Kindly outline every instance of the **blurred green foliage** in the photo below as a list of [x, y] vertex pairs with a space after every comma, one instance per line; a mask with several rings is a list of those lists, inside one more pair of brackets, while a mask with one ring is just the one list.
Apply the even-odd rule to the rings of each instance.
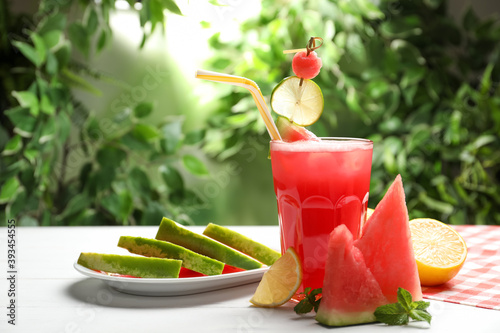
[[[320, 36], [326, 41], [318, 52], [323, 60], [323, 69], [315, 80], [323, 90], [326, 108], [319, 122], [311, 127], [319, 136], [347, 136], [368, 137], [375, 141], [370, 206], [375, 206], [397, 173], [403, 175], [410, 217], [432, 217], [454, 224], [500, 224], [500, 57], [500, 23], [494, 19], [480, 19], [469, 9], [458, 24], [446, 15], [446, 2], [438, 0], [404, 1], [336, 0], [263, 0], [261, 15], [242, 24], [240, 39], [226, 43], [219, 33], [208, 40], [216, 55], [208, 61], [207, 68], [254, 79], [267, 97], [282, 78], [291, 75], [291, 55], [283, 55], [282, 50], [303, 47], [310, 36]], [[187, 185], [183, 175], [205, 176], [209, 171], [193, 151], [201, 145], [207, 154], [221, 161], [232, 161], [242, 167], [266, 153], [268, 136], [250, 95], [238, 88], [219, 86], [219, 107], [208, 119], [205, 129], [183, 133], [183, 118], [173, 117], [154, 122], [149, 118], [154, 111], [153, 104], [146, 101], [127, 105], [103, 116], [89, 109], [73, 95], [73, 88], [100, 94], [88, 78], [114, 83], [112, 79], [88, 67], [88, 59], [102, 51], [113, 37], [108, 17], [114, 9], [114, 0], [93, 1], [83, 0], [42, 0], [38, 12], [32, 16], [11, 14], [7, 0], [0, 1], [0, 225], [5, 224], [7, 218], [16, 218], [21, 225], [157, 224], [163, 215], [185, 223], [207, 202]], [[137, 15], [143, 34], [142, 46], [156, 29], [164, 24], [166, 13], [181, 14], [173, 0], [143, 0]], [[254, 170], [246, 186], [254, 186], [264, 178], [259, 170]], [[211, 181], [224, 193], [227, 185]], [[239, 209], [252, 209], [246, 202]]]
[[[500, 25], [498, 19], [479, 19], [472, 10], [467, 10], [461, 22], [457, 23], [446, 14], [447, 1], [435, 0], [411, 1], [380, 0], [376, 6], [371, 0], [307, 0], [263, 1], [261, 15], [241, 25], [241, 39], [224, 43], [218, 33], [209, 41], [216, 54], [206, 65], [210, 69], [251, 78], [257, 82], [265, 95], [269, 96], [273, 87], [284, 77], [291, 75], [291, 55], [283, 55], [282, 50], [304, 47], [310, 36], [321, 36], [326, 42], [317, 52], [323, 61], [322, 71], [315, 81], [322, 88], [325, 99], [325, 110], [320, 121], [311, 127], [319, 136], [345, 136], [368, 137], [375, 142], [372, 174], [370, 206], [374, 207], [398, 173], [403, 176], [410, 218], [431, 217], [453, 224], [500, 224], [500, 50]], [[238, 88], [229, 90], [208, 125], [205, 150], [222, 160], [238, 154], [250, 137], [266, 137], [267, 133], [250, 96]]]
[[[157, 224], [163, 216], [169, 216], [181, 222], [189, 223], [190, 219], [184, 212], [186, 207], [192, 208], [200, 203], [198, 197], [185, 184], [182, 174], [184, 170], [198, 176], [208, 174], [204, 164], [182, 147], [196, 145], [203, 139], [204, 131], [182, 133], [182, 118], [169, 118], [151, 125], [147, 120], [153, 111], [153, 104], [146, 101], [133, 105], [121, 102], [116, 104], [125, 105], [106, 118], [87, 109], [85, 103], [76, 99], [72, 89], [83, 89], [96, 95], [100, 93], [87, 79], [92, 78], [113, 82], [86, 65], [89, 57], [102, 51], [112, 37], [109, 16], [115, 8], [115, 0], [91, 1], [66, 1], [42, 0], [39, 5], [39, 11], [32, 16], [10, 13], [7, 0], [0, 0], [0, 78], [1, 125], [0, 130], [0, 225], [6, 225], [6, 218], [15, 218], [19, 225], [90, 225], [113, 224]], [[138, 14], [144, 34], [141, 47], [153, 31], [164, 23], [166, 13], [181, 14], [174, 0], [144, 0]], [[143, 89], [161, 79], [162, 72], [153, 69], [144, 80]], [[82, 13], [81, 17], [73, 17], [75, 13]]]

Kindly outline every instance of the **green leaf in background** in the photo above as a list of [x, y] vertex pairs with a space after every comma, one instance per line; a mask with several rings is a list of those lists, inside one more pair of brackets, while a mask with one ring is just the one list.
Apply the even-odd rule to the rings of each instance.
[[142, 225], [153, 225], [157, 226], [160, 221], [161, 221], [163, 217], [168, 217], [170, 214], [168, 210], [163, 206], [157, 202], [151, 201], [145, 209], [141, 218], [140, 223]]
[[430, 197], [424, 192], [420, 192], [419, 197], [423, 204], [427, 206], [430, 209], [442, 213], [446, 215], [450, 215], [454, 210], [454, 206], [450, 204], [434, 199]]
[[90, 8], [90, 11], [87, 17], [86, 24], [87, 36], [92, 36], [97, 30], [99, 23], [99, 21], [97, 13], [94, 8]]
[[158, 168], [162, 177], [169, 189], [169, 190], [173, 192], [183, 190], [184, 188], [184, 182], [182, 177], [178, 170], [172, 166], [167, 165], [163, 165]]
[[131, 133], [126, 133], [120, 140], [122, 144], [132, 150], [137, 151], [143, 151], [148, 150], [150, 149], [150, 145], [148, 143], [138, 139]]
[[87, 195], [82, 193], [80, 193], [71, 198], [68, 202], [65, 208], [61, 214], [59, 216], [60, 220], [61, 219], [67, 218], [85, 209], [89, 204], [89, 199]]
[[[40, 35], [42, 38], [45, 46], [47, 50], [51, 50], [56, 47], [60, 43], [63, 38], [63, 32], [60, 30], [52, 30]], [[47, 56], [51, 53], [49, 52], [48, 51]]]
[[13, 91], [12, 94], [16, 99], [20, 105], [20, 106], [25, 108], [29, 108], [31, 114], [36, 117], [39, 113], [39, 103], [38, 99], [36, 95], [30, 91]]
[[425, 142], [430, 139], [431, 135], [430, 129], [427, 125], [421, 124], [423, 125], [416, 126], [413, 128], [409, 136], [408, 135], [406, 146], [406, 150], [411, 153], [412, 152], [419, 149], [419, 148], [422, 149]]
[[61, 143], [62, 145], [67, 140], [70, 134], [71, 130], [71, 121], [68, 115], [64, 112], [61, 112], [57, 114], [58, 122], [57, 120], [58, 130], [58, 134], [57, 138]]
[[183, 15], [181, 11], [177, 5], [173, 0], [161, 0], [164, 8], [173, 13], [179, 15]]
[[161, 130], [162, 137], [160, 141], [161, 148], [165, 154], [174, 154], [177, 150], [181, 141], [183, 133], [182, 132], [182, 120], [175, 120], [163, 126]]
[[19, 226], [28, 227], [38, 226], [39, 225], [38, 220], [33, 217], [25, 215], [19, 219], [18, 224]]
[[8, 179], [2, 186], [0, 190], [0, 204], [6, 203], [7, 202], [13, 199], [20, 186], [19, 180], [15, 177], [11, 177], [13, 178]]
[[39, 154], [38, 150], [32, 149], [25, 149], [23, 153], [23, 154], [29, 162], [33, 165], [34, 165]]
[[87, 188], [89, 197], [94, 197], [100, 192], [105, 190], [109, 190], [113, 181], [115, 180], [116, 176], [116, 169], [108, 167], [100, 167], [96, 172], [89, 176], [87, 184], [85, 184]]
[[3, 152], [2, 150], [2, 155], [6, 156], [15, 154], [16, 153], [21, 150], [22, 146], [22, 141], [20, 135], [16, 135], [10, 139], [5, 146]]
[[406, 38], [412, 36], [419, 36], [422, 32], [422, 25], [421, 21], [419, 17], [412, 15], [410, 15], [404, 18], [394, 18], [390, 20], [383, 22], [380, 28], [380, 32], [384, 37], [389, 38]]
[[61, 71], [62, 79], [66, 81], [70, 86], [76, 87], [97, 95], [101, 95], [101, 91], [96, 88], [92, 85], [89, 82], [79, 75], [66, 68]]
[[153, 110], [153, 104], [150, 102], [142, 102], [137, 105], [134, 108], [133, 113], [134, 111], [134, 116], [138, 118], [144, 118], [151, 114], [151, 113]]
[[39, 143], [42, 144], [52, 140], [57, 133], [56, 125], [54, 117], [49, 117], [45, 122], [43, 127], [42, 125], [42, 129], [41, 134], [39, 139]]
[[144, 142], [150, 142], [150, 141], [159, 137], [159, 133], [157, 129], [153, 126], [141, 123], [137, 123], [139, 124], [136, 124], [132, 131], [132, 135], [138, 140]]
[[51, 116], [54, 115], [55, 111], [55, 109], [50, 100], [49, 96], [45, 94], [44, 93], [41, 97], [40, 104], [40, 110], [44, 113]]
[[87, 58], [89, 54], [90, 44], [90, 39], [86, 29], [78, 22], [74, 22], [69, 26], [68, 33], [70, 39], [74, 46]]
[[98, 52], [102, 51], [107, 44], [110, 39], [110, 31], [107, 30], [109, 29], [103, 28], [100, 33], [99, 36], [97, 44], [97, 52]]
[[28, 44], [24, 42], [18, 41], [13, 41], [12, 43], [16, 48], [20, 50], [21, 53], [37, 67], [39, 67], [42, 65], [43, 59], [41, 59], [39, 54], [35, 48]]
[[202, 142], [205, 137], [206, 131], [206, 129], [200, 129], [198, 130], [194, 130], [186, 134], [184, 141], [184, 144], [189, 145], [193, 145]]
[[131, 190], [135, 192], [135, 194], [140, 195], [146, 198], [150, 196], [152, 187], [149, 178], [145, 172], [141, 169], [135, 166], [129, 173], [128, 177], [128, 181], [130, 185]]
[[37, 56], [39, 60], [41, 65], [45, 62], [47, 55], [47, 51], [46, 49], [44, 40], [37, 34], [33, 32], [30, 36], [33, 42], [35, 47], [35, 51], [37, 52]]
[[48, 53], [47, 56], [47, 60], [45, 68], [46, 68], [47, 73], [51, 74], [49, 75], [54, 75], [57, 73], [59, 66], [58, 67], [58, 62], [56, 56], [52, 53]]
[[121, 224], [125, 224], [128, 217], [131, 213], [133, 208], [133, 199], [131, 194], [127, 191], [122, 191], [120, 194], [112, 193], [101, 200], [100, 204], [116, 218]]
[[164, 17], [162, 0], [149, 0], [148, 3], [149, 1], [150, 12], [149, 10], [150, 16], [149, 16], [151, 23], [151, 32], [153, 32], [158, 24], [162, 25], [164, 21]]
[[66, 16], [62, 13], [58, 12], [54, 12], [42, 18], [42, 19], [38, 25], [37, 29], [37, 33], [42, 36], [49, 32], [54, 31], [63, 31], [66, 25], [66, 20], [67, 22]]
[[62, 43], [62, 44], [57, 50], [54, 54], [56, 58], [58, 66], [60, 70], [65, 68], [69, 62], [70, 57], [71, 53], [71, 44], [67, 41], [66, 41]]
[[208, 175], [208, 171], [205, 165], [201, 160], [194, 156], [189, 154], [187, 154], [182, 157], [183, 164], [188, 171], [195, 175], [199, 176]]
[[[7, 5], [4, 15], [10, 19], [0, 26], [0, 51], [5, 66], [1, 76], [0, 91], [4, 118], [0, 127], [0, 179], [2, 199], [5, 205], [0, 216], [13, 215], [27, 225], [48, 225], [157, 224], [160, 218], [153, 222], [148, 222], [163, 215], [179, 217], [180, 221], [189, 222], [189, 217], [181, 218], [186, 210], [195, 204], [185, 200], [176, 204], [170, 197], [172, 190], [186, 198], [189, 189], [184, 187], [183, 178], [173, 166], [162, 173], [157, 168], [165, 163], [179, 164], [181, 157], [173, 156], [183, 145], [182, 119], [177, 117], [162, 129], [164, 122], [147, 119], [153, 112], [152, 100], [143, 100], [121, 120], [115, 122], [115, 113], [111, 117], [111, 126], [118, 130], [109, 131], [110, 118], [100, 115], [103, 111], [90, 108], [87, 98], [79, 95], [75, 88], [99, 95], [96, 82], [106, 83], [120, 83], [88, 61], [113, 40], [113, 27], [110, 23], [110, 15], [115, 13], [114, 1], [99, 1], [41, 1], [38, 12], [28, 15], [12, 11]], [[174, 0], [143, 0], [140, 21], [144, 34], [143, 44], [157, 26], [164, 30], [167, 15], [183, 15]], [[192, 144], [201, 144], [203, 140], [203, 124], [200, 132], [193, 132], [189, 139]], [[20, 40], [9, 41], [8, 36], [22, 36]], [[163, 208], [164, 204], [175, 207], [171, 212]], [[136, 6], [136, 1], [128, 0], [130, 6]], [[125, 163], [130, 155], [131, 164]], [[84, 56], [74, 54], [75, 49]]]
[[104, 146], [98, 150], [96, 154], [96, 158], [98, 162], [102, 167], [107, 168], [105, 167], [114, 168], [118, 168], [127, 157], [127, 153], [121, 149], [116, 147], [110, 146]]
[[139, 12], [140, 23], [141, 27], [144, 27], [148, 21], [152, 20], [151, 19], [150, 2], [152, 0], [143, 0], [142, 3], [142, 7]]
[[20, 213], [27, 210], [27, 203], [28, 199], [26, 191], [22, 189], [20, 189], [13, 200], [10, 200], [10, 203], [7, 204], [6, 211], [8, 214], [8, 216], [13, 217], [13, 218], [18, 217]]
[[23, 137], [27, 137], [27, 138], [31, 137], [36, 124], [36, 119], [31, 114], [29, 108], [15, 107], [15, 108], [5, 111], [5, 113], [15, 126], [14, 131]]

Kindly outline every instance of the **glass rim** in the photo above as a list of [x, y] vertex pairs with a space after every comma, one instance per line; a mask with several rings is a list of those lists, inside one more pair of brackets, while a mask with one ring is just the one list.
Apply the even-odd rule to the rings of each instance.
[[[363, 138], [347, 137], [317, 137], [322, 141], [318, 141], [321, 142], [341, 142], [350, 143], [348, 142], [358, 143], [373, 144], [373, 141], [368, 139]], [[319, 143], [317, 141], [305, 140], [301, 141], [287, 142], [280, 140], [271, 140], [270, 143], [273, 144], [284, 144], [286, 145], [291, 144], [295, 144], [299, 142], [304, 143]]]

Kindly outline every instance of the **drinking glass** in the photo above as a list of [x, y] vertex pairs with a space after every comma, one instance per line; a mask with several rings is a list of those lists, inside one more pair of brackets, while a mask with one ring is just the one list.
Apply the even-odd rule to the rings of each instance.
[[369, 194], [370, 177], [372, 160], [373, 142], [365, 139], [351, 138], [320, 138], [320, 141], [301, 141], [289, 143], [275, 140], [271, 141], [271, 158], [274, 187], [277, 199], [282, 253], [292, 246], [299, 256], [302, 265], [303, 281], [298, 293], [309, 287], [313, 289], [322, 287], [327, 253], [329, 234], [338, 225], [345, 224], [355, 239], [359, 238], [361, 229], [365, 221]]

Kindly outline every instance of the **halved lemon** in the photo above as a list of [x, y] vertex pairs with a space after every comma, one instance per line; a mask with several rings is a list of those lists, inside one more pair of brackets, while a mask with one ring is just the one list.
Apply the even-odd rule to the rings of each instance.
[[324, 106], [324, 102], [323, 95], [319, 86], [311, 80], [306, 79], [300, 84], [301, 79], [296, 76], [292, 76], [282, 80], [274, 89], [271, 96], [271, 106], [274, 112], [287, 118], [291, 121], [301, 126], [308, 126], [316, 122], [322, 114]]
[[414, 251], [418, 269], [421, 284], [425, 286], [433, 286], [445, 283], [455, 277], [462, 267], [465, 261], [467, 254], [467, 247], [465, 242], [461, 236], [451, 227], [437, 220], [426, 218], [420, 218], [409, 221]]
[[277, 307], [289, 301], [296, 293], [302, 281], [302, 271], [299, 257], [293, 248], [291, 246], [269, 269], [263, 276], [253, 296], [249, 301], [254, 305], [260, 307]]

